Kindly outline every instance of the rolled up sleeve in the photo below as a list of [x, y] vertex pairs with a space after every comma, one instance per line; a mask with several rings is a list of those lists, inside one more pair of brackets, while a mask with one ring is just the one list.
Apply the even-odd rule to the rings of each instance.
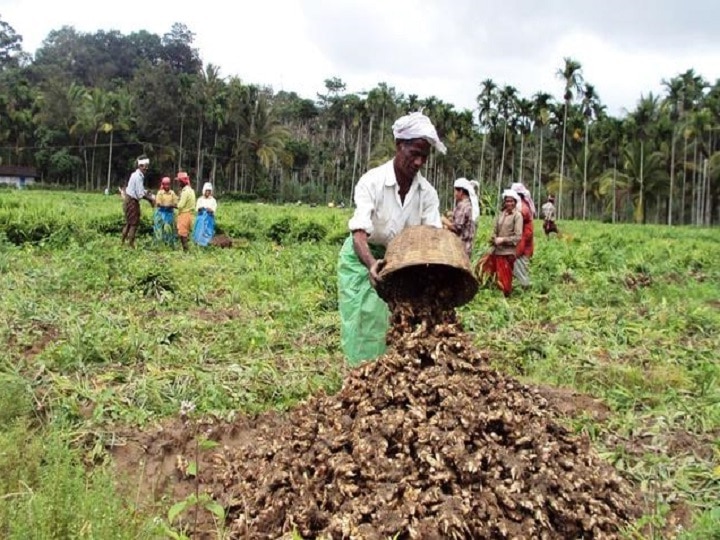
[[370, 183], [365, 176], [359, 180], [355, 190], [354, 200], [356, 207], [355, 211], [352, 217], [348, 222], [348, 226], [351, 231], [362, 230], [366, 231], [370, 236], [373, 232], [372, 214], [374, 210], [375, 204], [374, 198]]
[[439, 209], [439, 198], [436, 191], [433, 189], [424, 189], [422, 195], [422, 207], [421, 224], [441, 228], [442, 224]]

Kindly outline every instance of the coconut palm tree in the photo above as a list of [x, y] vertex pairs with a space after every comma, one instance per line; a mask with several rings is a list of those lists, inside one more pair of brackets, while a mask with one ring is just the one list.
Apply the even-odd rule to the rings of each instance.
[[576, 92], [580, 91], [583, 80], [581, 73], [582, 66], [579, 62], [569, 57], [564, 57], [564, 67], [557, 71], [557, 77], [564, 81], [564, 90], [563, 97], [565, 105], [563, 119], [563, 131], [560, 166], [560, 175], [557, 210], [558, 217], [562, 217], [562, 206], [563, 184], [567, 131], [566, 126], [569, 106], [574, 98]]

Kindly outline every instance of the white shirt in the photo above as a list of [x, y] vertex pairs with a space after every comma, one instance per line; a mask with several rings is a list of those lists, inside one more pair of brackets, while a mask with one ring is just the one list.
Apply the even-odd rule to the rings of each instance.
[[353, 217], [348, 221], [350, 231], [363, 230], [369, 234], [368, 243], [386, 246], [400, 232], [406, 227], [418, 225], [428, 225], [441, 228], [438, 194], [434, 187], [419, 173], [414, 178], [402, 204], [400, 199], [398, 186], [393, 167], [393, 159], [369, 171], [361, 177], [356, 186], [354, 197], [356, 207]]
[[196, 210], [200, 210], [201, 208], [210, 209], [215, 214], [217, 207], [217, 202], [215, 198], [211, 194], [211, 196], [207, 198], [203, 196], [199, 197], [196, 204]]
[[146, 191], [144, 188], [144, 175], [139, 168], [130, 176], [128, 183], [125, 193], [128, 196], [138, 200], [142, 199], [146, 195]]
[[554, 220], [555, 212], [555, 207], [553, 203], [549, 201], [542, 205], [542, 210], [543, 218], [547, 220]]

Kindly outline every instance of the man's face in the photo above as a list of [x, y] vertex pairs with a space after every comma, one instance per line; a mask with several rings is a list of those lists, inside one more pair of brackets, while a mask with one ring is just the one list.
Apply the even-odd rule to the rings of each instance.
[[405, 179], [412, 179], [426, 162], [430, 152], [430, 143], [424, 139], [414, 139], [410, 140], [396, 142], [395, 166], [399, 174], [405, 177]]

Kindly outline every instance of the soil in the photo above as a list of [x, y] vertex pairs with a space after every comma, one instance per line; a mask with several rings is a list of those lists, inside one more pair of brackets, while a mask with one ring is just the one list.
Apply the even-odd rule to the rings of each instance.
[[[490, 368], [456, 321], [454, 310], [432, 303], [420, 307], [390, 302], [393, 314], [388, 353], [351, 371], [337, 395], [318, 395], [285, 414], [268, 413], [252, 418], [242, 417], [232, 423], [180, 420], [152, 433], [132, 437], [113, 451], [118, 469], [129, 478], [139, 500], [181, 500], [193, 492], [206, 493], [225, 508], [225, 523], [215, 523], [208, 511], [180, 516], [193, 538], [212, 538], [223, 525], [231, 538], [275, 539], [297, 533], [306, 538], [618, 538], [621, 528], [640, 514], [640, 498], [609, 464], [602, 461], [585, 437], [575, 436], [562, 426], [561, 415], [590, 410], [601, 417], [607, 411], [591, 398], [559, 390], [529, 386]], [[196, 442], [204, 438], [219, 442], [219, 446], [203, 452]], [[198, 462], [197, 475], [192, 472], [191, 462]]]
[[55, 341], [59, 335], [59, 331], [53, 324], [36, 321], [31, 322], [31, 332], [35, 339], [30, 344], [19, 344], [14, 330], [10, 335], [7, 343], [9, 350], [19, 349], [20, 354], [28, 360], [33, 358], [40, 354], [47, 346]]

